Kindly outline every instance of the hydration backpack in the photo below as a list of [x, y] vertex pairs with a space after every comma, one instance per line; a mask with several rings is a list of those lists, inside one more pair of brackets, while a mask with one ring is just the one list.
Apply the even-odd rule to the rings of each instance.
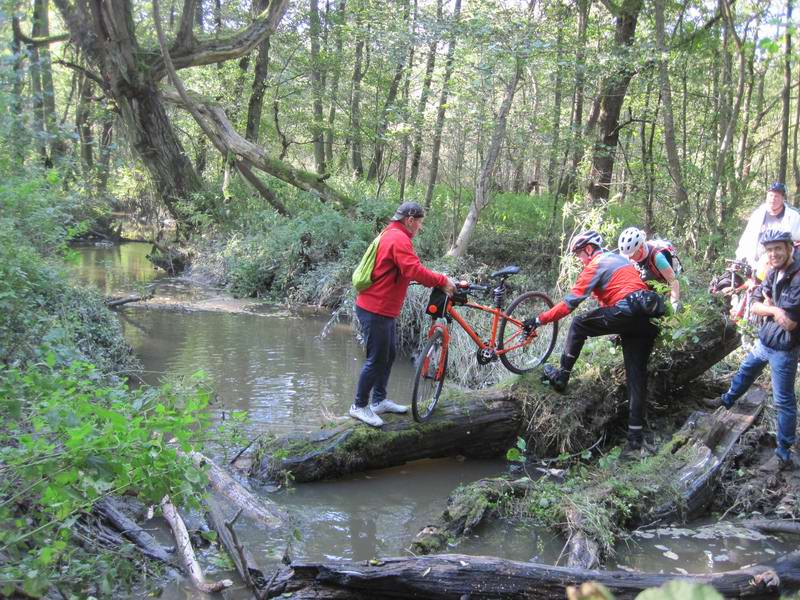
[[647, 268], [654, 274], [658, 274], [658, 270], [655, 262], [658, 254], [663, 253], [667, 259], [677, 278], [683, 271], [683, 267], [681, 262], [672, 243], [667, 240], [654, 239], [647, 242], [648, 246], [648, 255], [646, 259]]
[[[372, 276], [376, 261], [379, 243], [386, 230], [384, 230], [370, 243], [351, 277], [352, 285], [359, 293], [367, 289], [377, 281], [372, 279]], [[385, 273], [379, 279], [395, 270], [391, 269]]]

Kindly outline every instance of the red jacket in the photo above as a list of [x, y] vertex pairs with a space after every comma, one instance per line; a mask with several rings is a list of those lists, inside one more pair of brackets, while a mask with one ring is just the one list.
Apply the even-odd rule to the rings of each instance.
[[572, 290], [563, 299], [551, 309], [539, 315], [539, 320], [543, 324], [559, 320], [574, 310], [584, 300], [591, 294], [597, 298], [601, 306], [611, 306], [615, 305], [631, 293], [638, 290], [645, 290], [649, 289], [641, 279], [639, 271], [623, 256], [607, 252], [598, 252], [580, 274]]
[[422, 265], [413, 247], [410, 233], [401, 222], [390, 222], [380, 240], [372, 278], [374, 282], [371, 286], [357, 295], [356, 305], [367, 311], [395, 319], [400, 314], [409, 283], [413, 280], [427, 287], [434, 287], [445, 285], [448, 280], [447, 276], [431, 271]]

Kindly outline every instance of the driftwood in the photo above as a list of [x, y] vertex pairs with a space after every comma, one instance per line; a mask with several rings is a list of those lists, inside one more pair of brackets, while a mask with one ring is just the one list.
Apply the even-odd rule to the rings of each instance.
[[114, 526], [122, 535], [133, 543], [147, 557], [171, 564], [173, 560], [173, 556], [157, 542], [149, 533], [145, 531], [119, 509], [111, 498], [106, 498], [94, 503], [94, 511]]
[[800, 535], [800, 522], [781, 519], [766, 519], [762, 520], [747, 520], [740, 523], [744, 526], [751, 529], [755, 529], [763, 533], [776, 534], [783, 534]]
[[167, 247], [153, 241], [153, 249], [146, 257], [155, 267], [160, 268], [166, 272], [171, 276], [177, 275], [183, 272], [190, 260], [190, 256], [180, 249], [173, 247]]
[[[561, 498], [564, 518], [557, 520], [567, 537], [567, 566], [586, 569], [597, 568], [604, 549], [586, 525], [587, 515], [584, 511], [601, 507], [610, 524], [626, 521], [622, 506], [632, 514], [627, 524], [654, 523], [678, 516], [687, 520], [699, 516], [710, 503], [716, 482], [739, 437], [751, 425], [762, 409], [767, 394], [759, 388], [752, 388], [730, 411], [721, 409], [712, 414], [693, 413], [679, 432], [648, 461], [648, 470], [642, 470], [638, 460], [629, 460], [614, 466], [611, 473], [601, 469], [596, 473], [594, 483], [587, 487], [567, 486], [576, 488], [574, 494], [581, 498], [573, 503], [568, 493]], [[515, 502], [530, 495], [535, 504], [538, 482], [525, 478], [509, 481], [502, 478], [482, 480], [461, 488], [452, 494], [438, 523], [426, 526], [417, 534], [412, 545], [413, 553], [422, 554], [440, 551], [450, 541], [468, 534], [483, 521], [495, 513], [503, 502]], [[620, 488], [636, 490], [636, 498], [625, 497], [625, 502], [613, 502]]]
[[233, 528], [241, 510], [236, 515], [231, 521], [227, 520], [215, 498], [211, 497], [206, 500], [208, 522], [218, 536], [218, 540], [222, 544], [233, 561], [239, 574], [245, 582], [253, 591], [257, 599], [265, 598], [268, 587], [268, 582], [263, 571], [258, 565], [254, 557], [239, 541]]
[[106, 306], [109, 308], [116, 308], [123, 305], [136, 302], [146, 301], [151, 299], [155, 296], [153, 292], [149, 292], [148, 294], [142, 295], [132, 295], [122, 298], [109, 298], [106, 302]]
[[227, 472], [201, 453], [194, 451], [186, 453], [178, 450], [179, 454], [190, 457], [197, 466], [204, 467], [211, 486], [216, 492], [225, 497], [238, 508], [242, 509], [245, 515], [270, 528], [276, 528], [285, 524], [288, 520], [288, 516], [273, 503], [266, 499], [258, 498], [237, 481]]
[[[528, 440], [528, 446], [536, 456], [552, 456], [590, 446], [626, 406], [624, 376], [621, 368], [609, 368], [606, 373], [591, 373], [573, 380], [567, 395], [557, 394], [539, 383], [537, 372], [522, 377], [512, 386], [475, 391], [447, 391], [429, 422], [418, 424], [407, 418], [391, 420], [380, 430], [353, 422], [306, 436], [262, 441], [257, 454], [262, 457], [251, 467], [251, 476], [261, 479], [274, 479], [288, 473], [297, 483], [337, 477], [358, 471], [395, 466], [417, 459], [462, 455], [470, 457], [488, 457], [503, 454], [521, 435]], [[688, 383], [738, 346], [739, 340], [735, 327], [715, 316], [688, 344], [667, 354], [656, 355], [651, 361], [650, 394], [658, 397]], [[598, 386], [598, 377], [610, 383]]]
[[591, 581], [602, 582], [619, 600], [632, 599], [643, 589], [659, 586], [673, 579], [709, 584], [726, 597], [739, 598], [776, 598], [778, 594], [800, 587], [800, 552], [793, 552], [767, 564], [717, 574], [681, 576], [640, 572], [587, 570], [512, 561], [489, 557], [452, 554], [410, 558], [392, 558], [364, 563], [333, 561], [322, 563], [294, 562], [278, 576], [271, 596], [290, 593], [293, 599], [331, 600], [335, 599], [372, 600], [407, 598], [438, 600], [486, 600], [490, 599], [521, 600], [563, 598], [566, 586]]
[[176, 541], [177, 552], [190, 579], [195, 587], [202, 592], [209, 593], [217, 592], [233, 585], [232, 581], [227, 579], [210, 583], [206, 581], [201, 568], [196, 558], [185, 524], [174, 506], [170, 501], [168, 496], [165, 496], [161, 503], [162, 512], [165, 518], [169, 523]]

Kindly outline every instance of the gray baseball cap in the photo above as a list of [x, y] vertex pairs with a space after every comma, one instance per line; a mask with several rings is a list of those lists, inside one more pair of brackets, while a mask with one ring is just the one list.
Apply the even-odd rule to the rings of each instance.
[[399, 221], [406, 217], [412, 217], [421, 218], [425, 216], [425, 210], [418, 202], [404, 202], [398, 206], [394, 214], [391, 218], [392, 221]]

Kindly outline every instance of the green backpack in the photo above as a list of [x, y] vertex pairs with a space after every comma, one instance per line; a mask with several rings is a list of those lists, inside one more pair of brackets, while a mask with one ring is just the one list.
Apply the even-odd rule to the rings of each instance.
[[381, 232], [370, 244], [366, 250], [360, 262], [354, 271], [351, 278], [353, 286], [359, 293], [367, 289], [373, 284], [372, 275], [375, 265], [379, 243], [384, 232]]

